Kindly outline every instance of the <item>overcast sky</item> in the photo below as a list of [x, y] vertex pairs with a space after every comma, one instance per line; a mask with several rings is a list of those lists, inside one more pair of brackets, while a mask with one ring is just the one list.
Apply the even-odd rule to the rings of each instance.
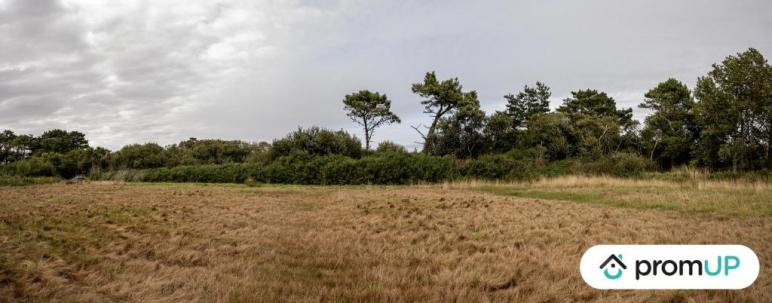
[[421, 113], [420, 98], [410, 92], [410, 84], [422, 80], [424, 72], [435, 70], [441, 78], [458, 77], [466, 90], [476, 90], [486, 112], [504, 109], [504, 96], [538, 80], [547, 83], [553, 90], [552, 107], [556, 107], [573, 90], [591, 88], [605, 91], [616, 99], [619, 107], [633, 107], [639, 120], [647, 113], [635, 108], [645, 91], [672, 76], [693, 87], [695, 80], [728, 55], [753, 47], [772, 58], [772, 1], [618, 1], [356, 1], [352, 0], [330, 1], [194, 1], [0, 0], [0, 128], [39, 135], [44, 130], [55, 128], [84, 131], [92, 144], [115, 149], [129, 143], [155, 142], [166, 145], [191, 137], [269, 141], [303, 125], [349, 130], [362, 139], [361, 131], [344, 115], [341, 99], [346, 94], [363, 88], [387, 93], [403, 123], [376, 130], [374, 141], [391, 140], [412, 148], [419, 137], [410, 126], [430, 121]]

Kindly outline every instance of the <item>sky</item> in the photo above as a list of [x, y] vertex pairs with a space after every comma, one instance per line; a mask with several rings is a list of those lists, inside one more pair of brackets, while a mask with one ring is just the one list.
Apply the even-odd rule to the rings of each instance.
[[362, 130], [344, 115], [342, 100], [345, 95], [364, 88], [385, 93], [392, 101], [392, 109], [403, 122], [377, 129], [373, 143], [389, 140], [415, 149], [420, 137], [410, 126], [429, 123], [430, 118], [422, 113], [421, 98], [410, 91], [410, 84], [421, 81], [425, 73], [434, 70], [441, 79], [457, 77], [466, 90], [477, 90], [483, 109], [489, 113], [504, 109], [504, 96], [540, 80], [552, 88], [551, 107], [557, 107], [572, 91], [589, 88], [604, 91], [616, 99], [619, 108], [634, 108], [635, 118], [642, 121], [648, 113], [638, 108], [646, 91], [673, 76], [692, 88], [698, 77], [706, 74], [714, 62], [752, 47], [772, 57], [772, 0], [687, 1], [617, 0], [591, 1], [506, 1], [286, 0], [280, 1], [246, 0], [200, 1], [179, 0], [111, 1], [83, 0], [0, 0], [0, 128], [37, 136], [47, 129], [59, 128], [84, 132], [91, 145], [117, 149], [126, 144], [152, 142], [167, 145], [192, 137], [270, 142], [300, 127], [318, 126], [346, 130], [362, 138]]

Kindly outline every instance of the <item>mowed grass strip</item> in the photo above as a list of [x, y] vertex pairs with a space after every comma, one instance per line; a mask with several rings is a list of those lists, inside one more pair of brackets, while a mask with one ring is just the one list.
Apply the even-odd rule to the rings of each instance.
[[654, 180], [639, 180], [602, 177], [560, 177], [531, 182], [504, 184], [493, 184], [471, 185], [478, 190], [496, 194], [527, 198], [595, 204], [627, 208], [677, 210], [722, 216], [772, 216], [772, 185], [766, 183], [697, 181], [693, 182], [677, 182]]

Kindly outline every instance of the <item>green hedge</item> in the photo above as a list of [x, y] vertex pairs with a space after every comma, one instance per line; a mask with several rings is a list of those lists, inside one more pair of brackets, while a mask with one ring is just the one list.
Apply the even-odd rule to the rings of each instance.
[[599, 174], [619, 176], [636, 176], [646, 171], [651, 171], [654, 167], [650, 161], [630, 154], [620, 154], [594, 161], [571, 160], [546, 164], [542, 162], [506, 154], [480, 156], [478, 159], [459, 160], [452, 157], [441, 157], [399, 152], [387, 152], [373, 154], [356, 159], [338, 155], [317, 156], [297, 155], [279, 157], [266, 165], [242, 163], [236, 164], [182, 166], [140, 170], [127, 170], [105, 173], [91, 178], [134, 181], [159, 182], [243, 183], [247, 180], [263, 183], [335, 185], [356, 184], [401, 184], [432, 183], [462, 179], [513, 180], [531, 179], [545, 175], [580, 174]]
[[179, 166], [172, 168], [147, 169], [142, 177], [142, 181], [151, 182], [196, 182], [219, 183], [243, 183], [249, 175], [249, 165], [239, 164], [226, 164], [222, 165], [208, 165], [186, 166]]

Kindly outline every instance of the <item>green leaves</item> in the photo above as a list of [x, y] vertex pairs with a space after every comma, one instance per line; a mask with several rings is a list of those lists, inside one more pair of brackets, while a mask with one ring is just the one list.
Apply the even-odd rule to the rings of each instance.
[[671, 78], [648, 91], [645, 95], [645, 100], [638, 107], [654, 110], [652, 114], [646, 119], [644, 128], [641, 133], [644, 144], [643, 148], [648, 154], [649, 159], [656, 160], [663, 168], [669, 168], [675, 165], [687, 164], [699, 134], [694, 115], [694, 104], [689, 90], [683, 83]]
[[437, 139], [435, 134], [439, 121], [447, 114], [452, 113], [460, 109], [463, 115], [474, 115], [479, 114], [479, 103], [476, 91], [464, 92], [462, 86], [457, 78], [453, 78], [438, 82], [435, 72], [430, 72], [425, 75], [423, 83], [416, 83], [412, 85], [412, 91], [422, 97], [427, 98], [420, 103], [425, 106], [424, 113], [432, 115], [432, 121], [425, 136], [417, 127], [413, 127], [421, 134], [424, 139], [424, 153], [430, 153], [434, 152], [434, 146]]
[[565, 99], [563, 104], [556, 111], [565, 113], [571, 116], [582, 115], [597, 117], [613, 117], [618, 122], [620, 126], [625, 127], [633, 124], [632, 115], [632, 109], [625, 109], [617, 110], [615, 100], [605, 93], [590, 89], [571, 92], [572, 97]]
[[343, 101], [344, 105], [344, 109], [351, 120], [363, 127], [365, 135], [366, 150], [369, 150], [372, 137], [375, 129], [382, 125], [401, 122], [400, 118], [391, 111], [391, 102], [386, 96], [376, 92], [372, 92], [368, 90], [362, 90], [345, 96]]
[[704, 164], [716, 168], [731, 166], [733, 170], [746, 169], [772, 168], [772, 154], [770, 154], [770, 142], [772, 142], [772, 68], [758, 51], [752, 48], [735, 56], [729, 56], [720, 64], [714, 64], [708, 75], [699, 79], [694, 93], [698, 101], [696, 111], [698, 122], [702, 129], [698, 151], [699, 161]]
[[550, 88], [541, 82], [537, 82], [535, 87], [524, 86], [524, 89], [516, 95], [510, 94], [503, 97], [507, 100], [507, 114], [513, 119], [514, 127], [518, 128], [526, 126], [526, 122], [531, 119], [534, 115], [543, 114], [549, 112], [549, 99], [551, 95]]

